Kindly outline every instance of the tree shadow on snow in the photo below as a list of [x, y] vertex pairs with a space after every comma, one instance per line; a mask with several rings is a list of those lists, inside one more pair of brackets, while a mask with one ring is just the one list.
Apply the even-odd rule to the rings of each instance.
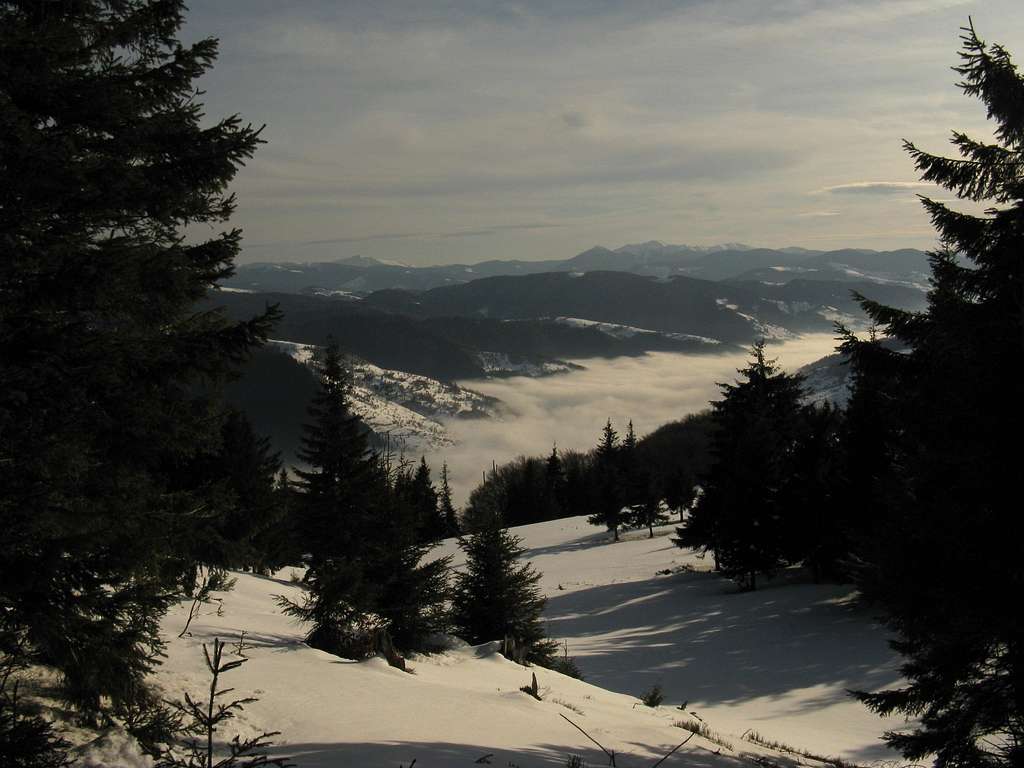
[[613, 544], [612, 535], [605, 531], [599, 531], [566, 541], [554, 544], [526, 549], [522, 559], [527, 560], [546, 555], [554, 555], [585, 550], [600, 546]]
[[[480, 734], [481, 746], [441, 742], [330, 743], [305, 743], [283, 744], [275, 748], [275, 754], [287, 755], [304, 768], [335, 768], [339, 766], [357, 766], [361, 768], [408, 768], [415, 758], [417, 768], [446, 768], [450, 766], [492, 765], [497, 767], [538, 768], [553, 766], [564, 768], [568, 755], [580, 755], [588, 766], [598, 767], [608, 765], [608, 758], [596, 747], [587, 747], [545, 744], [513, 749], [487, 747], [487, 733]], [[666, 768], [685, 765], [689, 768], [756, 768], [752, 761], [684, 747], [662, 764]], [[659, 759], [652, 754], [665, 755], [675, 744], [663, 745], [632, 745], [632, 749], [620, 750], [616, 757], [618, 768], [646, 768]], [[477, 762], [486, 756], [487, 762]]]
[[[298, 650], [307, 646], [302, 639], [290, 634], [262, 633], [258, 632], [254, 633], [245, 630], [244, 641], [244, 649], [269, 649], [273, 652], [288, 652]], [[191, 630], [189, 634], [193, 640], [197, 640], [203, 643], [208, 643], [218, 638], [231, 648], [239, 641], [242, 629], [226, 628], [207, 628]]]
[[[875, 690], [899, 682], [896, 658], [887, 643], [887, 631], [872, 622], [864, 609], [843, 598], [852, 591], [848, 586], [802, 584], [772, 585], [754, 592], [732, 593], [727, 581], [710, 573], [688, 573], [642, 581], [597, 586], [550, 597], [545, 613], [550, 637], [567, 640], [588, 683], [636, 696], [658, 683], [666, 691], [666, 702], [698, 701], [708, 704], [730, 704], [764, 696], [779, 697], [793, 690], [820, 685], [829, 687], [816, 697], [803, 697], [795, 711], [805, 711], [847, 699], [846, 689]], [[587, 638], [603, 634], [600, 651], [587, 652]]]

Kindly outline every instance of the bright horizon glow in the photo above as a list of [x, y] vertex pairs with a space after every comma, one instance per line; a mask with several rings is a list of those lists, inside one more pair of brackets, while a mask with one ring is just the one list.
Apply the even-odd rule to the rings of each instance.
[[416, 265], [566, 258], [597, 244], [609, 247], [648, 240], [699, 245], [739, 242], [761, 247], [853, 248], [931, 248], [936, 238], [916, 195], [943, 193], [919, 180], [900, 143], [905, 137], [931, 152], [946, 153], [951, 129], [988, 138], [983, 107], [955, 88], [959, 28], [972, 16], [979, 34], [1024, 59], [1024, 16], [1015, 0], [742, 0], [727, 4], [701, 0], [638, 0], [633, 3], [527, 0], [511, 3], [482, 0], [275, 3], [268, 0], [202, 0], [193, 4], [184, 37], [220, 37], [221, 57], [201, 84], [210, 120], [235, 112], [256, 124], [266, 123], [265, 144], [234, 182], [239, 207], [233, 222], [246, 231], [241, 261], [326, 261], [360, 255]]

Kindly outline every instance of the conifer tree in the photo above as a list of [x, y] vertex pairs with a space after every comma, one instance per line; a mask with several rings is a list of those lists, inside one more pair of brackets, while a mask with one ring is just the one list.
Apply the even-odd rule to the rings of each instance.
[[473, 532], [484, 529], [492, 524], [504, 524], [505, 511], [508, 504], [508, 491], [506, 479], [495, 467], [490, 474], [485, 476], [482, 483], [472, 490], [463, 511], [461, 526], [464, 532]]
[[841, 562], [846, 559], [850, 550], [849, 537], [838, 496], [842, 491], [842, 461], [839, 443], [842, 426], [842, 412], [826, 401], [821, 404], [806, 405], [800, 409], [798, 427], [790, 468], [782, 483], [780, 494], [788, 510], [784, 520], [784, 548], [788, 562], [805, 564], [811, 569], [815, 582], [828, 578], [834, 579], [843, 577]]
[[656, 491], [652, 474], [641, 454], [631, 419], [628, 425], [627, 434], [623, 441], [620, 452], [620, 475], [622, 483], [622, 497], [625, 502], [627, 524], [633, 527], [648, 528], [649, 538], [653, 538], [653, 527], [665, 523], [667, 519]]
[[287, 612], [312, 624], [307, 640], [312, 646], [357, 659], [374, 651], [373, 638], [377, 630], [387, 630], [401, 650], [421, 650], [427, 646], [430, 636], [447, 628], [448, 557], [424, 563], [423, 558], [432, 543], [423, 541], [423, 516], [428, 508], [438, 520], [436, 498], [424, 460], [414, 474], [404, 459], [395, 464], [371, 451], [366, 431], [349, 406], [350, 375], [336, 344], [332, 340], [315, 358], [321, 386], [310, 407], [311, 422], [305, 426], [304, 447], [300, 456], [311, 469], [295, 471], [300, 480], [296, 496], [302, 545], [311, 556], [306, 576], [307, 594], [303, 603], [281, 602]]
[[[0, 563], [0, 614], [25, 637], [34, 658], [54, 666], [62, 676], [65, 697], [87, 714], [130, 697], [159, 657], [158, 619], [185, 587], [194, 565], [188, 543], [218, 509], [209, 488], [177, 483], [169, 476], [193, 456], [217, 447], [217, 382], [267, 335], [274, 312], [244, 323], [229, 322], [221, 311], [196, 311], [195, 304], [232, 271], [242, 234], [223, 227], [236, 207], [226, 185], [259, 144], [258, 131], [234, 116], [218, 120], [204, 114], [194, 83], [213, 64], [218, 47], [212, 38], [184, 45], [177, 39], [186, 8], [181, 0], [84, 0], [80, 2], [0, 2], [0, 347]], [[184, 239], [188, 227], [199, 239]]]
[[[874, 349], [854, 363], [866, 375], [888, 374], [891, 384], [880, 391], [892, 401], [885, 411], [898, 425], [890, 446], [879, 445], [900, 468], [903, 481], [884, 489], [883, 545], [862, 587], [883, 606], [897, 638], [894, 647], [904, 655], [905, 688], [861, 696], [871, 707], [881, 713], [898, 712], [916, 717], [913, 725], [886, 738], [911, 761], [933, 756], [940, 767], [1017, 766], [1024, 763], [1024, 613], [1014, 608], [1024, 579], [1024, 559], [1019, 555], [1024, 526], [1019, 504], [1020, 442], [1024, 427], [1024, 173], [1024, 81], [1004, 47], [987, 44], [969, 26], [963, 30], [959, 88], [985, 103], [995, 139], [987, 143], [955, 131], [951, 139], [960, 156], [949, 159], [904, 143], [922, 177], [966, 200], [990, 204], [982, 215], [961, 212], [936, 199], [922, 198], [942, 243], [931, 255], [931, 284], [926, 311], [911, 314], [864, 299], [862, 305], [896, 349]], [[850, 336], [845, 347], [855, 353], [866, 348]]]
[[619, 465], [619, 451], [620, 447], [617, 433], [608, 419], [602, 431], [602, 436], [594, 455], [592, 470], [596, 492], [596, 510], [588, 520], [592, 525], [603, 525], [612, 533], [615, 541], [619, 541], [619, 529], [624, 521], [621, 476]]
[[256, 533], [253, 539], [253, 545], [257, 558], [253, 565], [255, 572], [266, 575], [287, 565], [300, 562], [303, 553], [299, 543], [295, 517], [295, 496], [287, 469], [281, 467], [274, 481], [273, 492], [275, 514], [272, 522], [267, 526]]
[[0, 620], [0, 765], [24, 768], [64, 768], [72, 764], [68, 751], [71, 745], [59, 736], [53, 723], [26, 707], [19, 694], [19, 675], [30, 662], [23, 646], [24, 640], [14, 631], [7, 631]]
[[278, 524], [281, 512], [279, 495], [275, 491], [276, 475], [282, 469], [279, 454], [271, 451], [269, 439], [257, 436], [245, 414], [230, 409], [223, 419], [220, 444], [215, 453], [199, 455], [183, 468], [181, 479], [187, 482], [201, 481], [220, 491], [219, 516], [210, 519], [202, 530], [197, 531], [192, 550], [197, 562], [207, 566], [227, 568], [261, 568], [265, 557], [257, 542], [258, 537]]
[[366, 568], [367, 579], [378, 586], [374, 607], [374, 612], [398, 648], [404, 651], [424, 650], [428, 647], [432, 637], [448, 628], [447, 602], [450, 596], [448, 573], [451, 556], [424, 562], [424, 557], [437, 541], [437, 537], [424, 539], [422, 486], [425, 462], [421, 462], [414, 474], [404, 461], [393, 471], [385, 500], [369, 540], [362, 545], [373, 554], [367, 559]]
[[310, 566], [315, 570], [324, 558], [358, 557], [361, 543], [369, 534], [372, 521], [371, 511], [383, 487], [378, 457], [371, 451], [367, 434], [358, 417], [350, 411], [351, 375], [336, 343], [331, 338], [325, 347], [318, 349], [313, 362], [321, 384], [308, 410], [310, 420], [305, 426], [299, 457], [310, 469], [295, 469], [300, 495], [297, 504], [302, 543], [311, 556]]
[[419, 539], [420, 543], [435, 543], [446, 535], [445, 521], [438, 507], [439, 497], [431, 478], [430, 469], [426, 462], [425, 457], [421, 457], [421, 461], [411, 479], [409, 486], [409, 501], [414, 510]]
[[712, 430], [711, 411], [688, 415], [682, 420], [665, 424], [643, 438], [638, 445], [641, 459], [651, 473], [655, 497], [664, 501], [669, 510], [678, 511], [682, 523], [686, 511], [694, 504], [699, 480], [706, 473], [710, 455], [709, 441]]
[[544, 483], [544, 495], [545, 513], [543, 520], [554, 519], [565, 516], [567, 504], [567, 481], [563, 462], [556, 446], [552, 446], [552, 451], [545, 464]]
[[239, 543], [240, 557], [230, 565], [260, 570], [267, 558], [257, 543], [258, 537], [276, 524], [280, 518], [279, 498], [275, 491], [276, 474], [282, 470], [280, 454], [272, 451], [269, 438], [256, 435], [247, 417], [239, 411], [230, 411], [222, 428], [222, 445], [219, 455], [229, 487], [234, 497], [233, 509], [220, 525], [225, 537]]
[[520, 565], [515, 561], [525, 552], [519, 538], [495, 522], [459, 540], [459, 544], [467, 555], [465, 570], [455, 575], [452, 619], [456, 632], [470, 643], [477, 644], [494, 640], [514, 639], [518, 646], [526, 649], [526, 661], [547, 665], [553, 661], [557, 645], [546, 638], [541, 617], [546, 600], [537, 586], [541, 576], [528, 562]]
[[888, 512], [905, 483], [905, 471], [897, 450], [901, 409], [897, 408], [899, 359], [877, 336], [877, 328], [872, 327], [868, 339], [842, 345], [850, 360], [851, 393], [845, 409], [840, 436], [840, 463], [835, 480], [839, 487], [836, 506], [847, 542], [851, 572], [863, 579], [871, 577], [867, 564], [877, 561], [885, 541]]
[[321, 385], [309, 408], [310, 422], [304, 425], [303, 446], [300, 457], [310, 469], [294, 470], [299, 479], [295, 500], [299, 544], [310, 557], [305, 579], [308, 589], [304, 603], [282, 602], [286, 611], [312, 624], [307, 640], [313, 646], [331, 652], [357, 656], [366, 649], [367, 637], [373, 628], [372, 613], [381, 586], [368, 575], [370, 565], [380, 554], [373, 526], [382, 504], [391, 494], [381, 463], [369, 448], [367, 435], [349, 405], [350, 375], [336, 343], [331, 340], [313, 359]]
[[567, 516], [576, 516], [593, 513], [598, 504], [598, 492], [594, 476], [594, 467], [593, 452], [585, 452], [566, 450], [561, 452], [560, 456], [565, 472], [565, 504], [564, 511]]
[[448, 466], [445, 462], [442, 466], [441, 479], [441, 487], [438, 496], [438, 508], [445, 527], [444, 537], [453, 537], [460, 535], [460, 526], [457, 513], [452, 501], [452, 495], [448, 477]]
[[800, 429], [800, 377], [784, 374], [765, 354], [765, 345], [762, 340], [754, 345], [750, 364], [739, 372], [744, 378], [734, 384], [720, 384], [724, 397], [712, 405], [716, 429], [712, 441], [714, 462], [703, 483], [704, 495], [686, 522], [678, 531], [677, 545], [714, 551], [717, 566], [722, 573], [737, 580], [747, 589], [755, 589], [757, 573], [770, 575], [787, 562], [787, 515], [790, 511], [785, 492]]

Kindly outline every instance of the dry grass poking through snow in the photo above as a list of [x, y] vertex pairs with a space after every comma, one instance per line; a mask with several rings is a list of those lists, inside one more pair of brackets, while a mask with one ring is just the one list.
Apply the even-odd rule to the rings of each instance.
[[579, 707], [569, 702], [559, 698], [554, 697], [549, 700], [553, 703], [558, 704], [582, 716], [586, 713]]
[[734, 750], [733, 743], [724, 738], [721, 734], [713, 730], [704, 722], [700, 720], [692, 718], [685, 718], [672, 724], [676, 727], [687, 730], [713, 743], [732, 751]]
[[805, 758], [837, 768], [862, 768], [862, 767], [835, 757], [826, 757], [803, 749], [799, 749], [777, 740], [766, 738], [754, 730], [749, 730], [740, 737], [752, 743], [774, 751]]

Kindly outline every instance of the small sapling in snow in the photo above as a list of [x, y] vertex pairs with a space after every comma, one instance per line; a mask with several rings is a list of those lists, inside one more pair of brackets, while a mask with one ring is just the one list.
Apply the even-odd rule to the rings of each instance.
[[642, 703], [646, 706], [653, 708], [659, 706], [663, 701], [664, 697], [662, 689], [660, 685], [656, 684], [646, 692], [645, 692], [641, 698]]
[[183, 733], [189, 736], [186, 754], [178, 754], [175, 749], [169, 747], [156, 763], [156, 768], [256, 768], [260, 766], [273, 766], [287, 768], [294, 765], [285, 758], [270, 758], [265, 751], [274, 743], [269, 740], [280, 732], [263, 732], [254, 737], [243, 738], [237, 734], [226, 746], [228, 754], [218, 759], [214, 756], [218, 750], [214, 742], [214, 735], [221, 724], [237, 716], [247, 705], [258, 700], [251, 697], [236, 699], [224, 703], [221, 698], [232, 692], [231, 688], [219, 689], [220, 676], [243, 665], [249, 659], [243, 658], [232, 661], [222, 661], [225, 644], [215, 637], [212, 655], [205, 643], [203, 649], [207, 668], [211, 676], [208, 698], [196, 702], [187, 692], [183, 702], [172, 703], [184, 722]]

